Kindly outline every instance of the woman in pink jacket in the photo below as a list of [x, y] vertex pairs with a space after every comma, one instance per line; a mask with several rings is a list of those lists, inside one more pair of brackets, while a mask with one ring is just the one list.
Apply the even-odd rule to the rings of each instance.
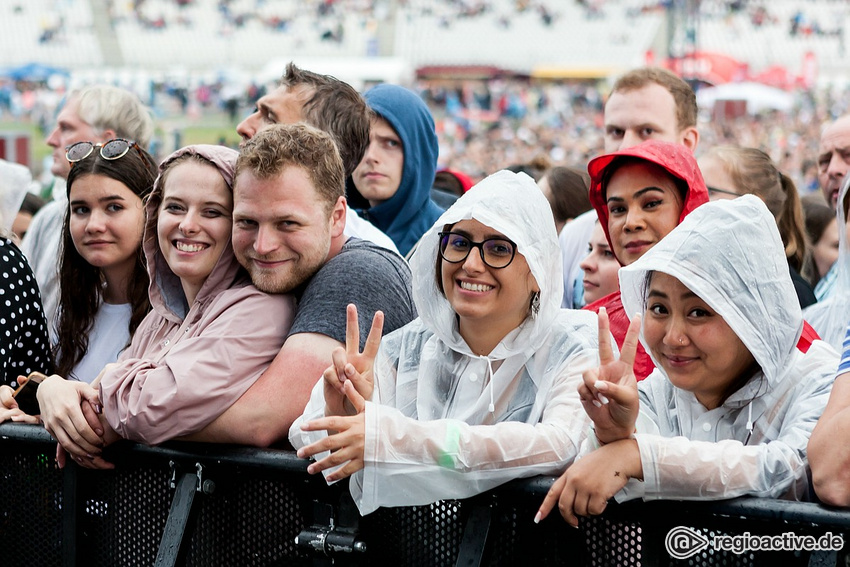
[[202, 145], [185, 147], [165, 159], [148, 204], [144, 247], [151, 284], [148, 290], [153, 310], [138, 327], [130, 346], [115, 363], [107, 366], [92, 388], [85, 384], [73, 384], [54, 375], [40, 385], [38, 395], [45, 427], [81, 465], [110, 466], [98, 456], [103, 446], [121, 437], [152, 444], [198, 432], [234, 403], [268, 366], [281, 347], [294, 315], [294, 301], [290, 295], [268, 295], [256, 289], [234, 256], [231, 244], [232, 182], [237, 152], [224, 147]]

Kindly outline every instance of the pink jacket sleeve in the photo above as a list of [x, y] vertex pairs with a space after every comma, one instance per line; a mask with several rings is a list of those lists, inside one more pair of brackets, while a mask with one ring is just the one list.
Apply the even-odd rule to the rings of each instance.
[[277, 354], [291, 325], [295, 310], [294, 301], [289, 295], [267, 295], [249, 286], [223, 292], [214, 298], [200, 316], [190, 311], [182, 325], [170, 333], [166, 340], [174, 342], [163, 356], [146, 357], [143, 349], [133, 348], [101, 380], [101, 396], [107, 421], [122, 437], [152, 445], [202, 429], [232, 405], [262, 374]]

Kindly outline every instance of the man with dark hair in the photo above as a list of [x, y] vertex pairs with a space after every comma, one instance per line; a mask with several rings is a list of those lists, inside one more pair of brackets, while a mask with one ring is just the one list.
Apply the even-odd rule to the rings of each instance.
[[[237, 126], [237, 132], [243, 137], [243, 143], [271, 125], [304, 122], [330, 134], [335, 142], [343, 162], [346, 177], [350, 176], [361, 160], [369, 143], [370, 122], [372, 113], [362, 96], [350, 85], [333, 77], [306, 71], [290, 62], [276, 89], [259, 99], [255, 111]], [[360, 217], [348, 206], [345, 230], [346, 234], [372, 241], [386, 248], [397, 251], [391, 239], [369, 222]], [[356, 206], [367, 206], [367, 202], [349, 185], [350, 196]]]
[[699, 135], [696, 128], [697, 106], [695, 93], [688, 83], [670, 71], [655, 67], [644, 67], [627, 72], [616, 81], [604, 108], [604, 151], [609, 153], [635, 145], [647, 139], [657, 139], [682, 144], [694, 151], [699, 141]]
[[[237, 258], [250, 274], [255, 287], [270, 293], [295, 293], [299, 299], [296, 316], [287, 339], [270, 367], [234, 405], [191, 439], [265, 446], [286, 438], [290, 425], [302, 413], [314, 385], [331, 362], [333, 350], [341, 347], [362, 348], [369, 333], [371, 315], [380, 309], [384, 314], [384, 333], [388, 333], [415, 319], [416, 313], [412, 298], [410, 269], [401, 257], [366, 240], [345, 236], [347, 206], [344, 194], [344, 169], [332, 136], [305, 124], [268, 126], [243, 144], [237, 163], [234, 183], [233, 246]], [[361, 316], [358, 345], [347, 345], [346, 305], [355, 303]]]

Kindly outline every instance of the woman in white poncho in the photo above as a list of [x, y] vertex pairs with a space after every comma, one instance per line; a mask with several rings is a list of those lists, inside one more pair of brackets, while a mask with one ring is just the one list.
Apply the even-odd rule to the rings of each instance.
[[[424, 505], [441, 499], [470, 497], [514, 478], [561, 472], [574, 459], [588, 426], [577, 392], [581, 370], [598, 364], [595, 317], [592, 313], [561, 310], [562, 273], [558, 243], [551, 211], [545, 198], [529, 176], [502, 171], [485, 179], [459, 199], [424, 236], [411, 260], [418, 319], [384, 338], [377, 349], [377, 333], [373, 332], [364, 353], [336, 351], [334, 364], [315, 388], [304, 414], [290, 429], [290, 440], [302, 458], [322, 453], [308, 471], [325, 473], [328, 483], [352, 475], [350, 490], [362, 515], [382, 506]], [[347, 412], [340, 410], [342, 391], [348, 397]]]
[[[644, 312], [640, 338], [656, 365], [656, 370], [637, 386], [628, 363], [635, 345], [624, 346], [621, 361], [603, 354], [600, 368], [585, 374], [581, 399], [596, 428], [585, 449], [599, 447], [583, 456], [555, 484], [541, 507], [540, 518], [546, 515], [557, 500], [564, 519], [577, 526], [577, 515], [600, 514], [609, 499], [720, 499], [746, 495], [803, 499], [807, 496], [806, 447], [809, 436], [823, 410], [831, 388], [837, 354], [826, 342], [801, 340], [803, 321], [775, 222], [764, 204], [756, 197], [744, 196], [733, 201], [714, 202], [700, 207], [638, 261], [620, 271], [622, 297], [627, 313]], [[640, 320], [636, 316], [630, 329], [633, 340]]]

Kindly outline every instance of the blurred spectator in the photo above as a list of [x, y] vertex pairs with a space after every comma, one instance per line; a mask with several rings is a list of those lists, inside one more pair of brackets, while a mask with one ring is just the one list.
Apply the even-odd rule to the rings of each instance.
[[12, 225], [13, 240], [18, 246], [25, 236], [28, 230], [34, 216], [46, 203], [40, 196], [27, 192], [19, 210]]
[[816, 194], [802, 198], [806, 231], [811, 247], [811, 251], [803, 272], [812, 286], [816, 286], [820, 280], [825, 276], [838, 258], [839, 248], [839, 235], [836, 215], [832, 208], [825, 204], [820, 194]]
[[580, 215], [592, 209], [588, 194], [590, 185], [590, 178], [586, 171], [575, 168], [558, 166], [550, 169], [539, 179], [538, 184], [549, 202], [553, 213], [557, 231], [560, 233], [564, 226]]

